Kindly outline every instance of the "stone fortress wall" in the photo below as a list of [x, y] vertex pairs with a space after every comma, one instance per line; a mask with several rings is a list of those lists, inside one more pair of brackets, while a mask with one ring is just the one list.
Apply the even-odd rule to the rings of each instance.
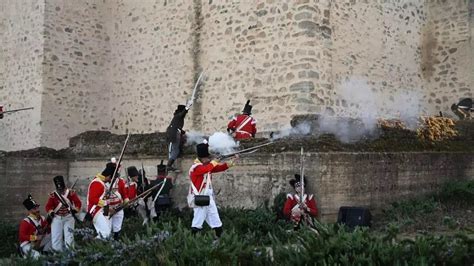
[[449, 111], [449, 106], [463, 97], [472, 97], [474, 84], [474, 1], [470, 0], [385, 0], [331, 0], [256, 1], [244, 0], [92, 0], [72, 1], [50, 0], [3, 0], [0, 4], [0, 102], [8, 109], [32, 106], [36, 109], [7, 116], [0, 123], [0, 150], [19, 150], [42, 146], [62, 148], [67, 146], [69, 138], [87, 130], [107, 130], [117, 133], [146, 133], [165, 130], [176, 104], [185, 102], [190, 96], [194, 81], [201, 69], [205, 69], [207, 78], [187, 119], [185, 128], [211, 133], [217, 130], [224, 130], [229, 116], [240, 111], [247, 99], [251, 99], [260, 131], [271, 131], [288, 125], [292, 116], [303, 114], [353, 115], [364, 108], [351, 100], [353, 94], [376, 98], [379, 115], [393, 115], [394, 111], [388, 107], [408, 102], [421, 114], [430, 115]]

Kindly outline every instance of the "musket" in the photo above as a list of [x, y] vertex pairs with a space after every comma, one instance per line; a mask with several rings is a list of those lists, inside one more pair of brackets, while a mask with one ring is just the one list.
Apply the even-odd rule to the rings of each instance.
[[73, 184], [70, 189], [73, 189], [77, 183], [79, 179], [78, 177]]
[[190, 102], [193, 103], [195, 99], [195, 95], [198, 87], [200, 83], [204, 73], [204, 71], [202, 71], [199, 76], [197, 80], [193, 89], [193, 91], [191, 97]]
[[303, 147], [301, 147], [300, 162], [301, 160], [300, 170], [301, 182], [300, 180], [301, 186], [301, 193], [300, 202], [304, 203], [303, 202], [304, 192], [304, 161], [305, 163], [304, 151]]
[[128, 174], [127, 168], [124, 166], [123, 168], [125, 169], [125, 173], [127, 180], [127, 187], [130, 187], [130, 181], [131, 179], [129, 175]]
[[142, 191], [145, 191], [145, 172], [143, 164], [143, 161], [141, 164], [142, 175], [141, 173], [141, 183]]
[[54, 193], [58, 198], [58, 199], [63, 205], [64, 206], [68, 209], [76, 222], [81, 223], [81, 222], [76, 215], [72, 208], [67, 202], [61, 194], [56, 191]]
[[114, 209], [115, 211], [116, 212], [109, 217], [111, 217], [116, 213], [123, 209], [124, 209], [132, 205], [132, 204], [140, 199], [145, 197], [152, 193], [157, 187], [163, 184], [163, 181], [162, 181], [150, 188], [145, 191], [132, 200], [131, 200], [125, 204], [123, 204]]
[[[117, 175], [116, 175], [120, 166], [126, 148], [130, 137], [130, 133], [128, 133], [119, 158], [116, 164], [110, 185], [105, 195], [105, 199], [109, 199], [111, 195], [114, 188], [114, 184], [117, 179]], [[104, 206], [103, 210], [104, 216], [107, 216], [108, 214], [108, 206]]]
[[27, 108], [23, 108], [17, 109], [6, 111], [1, 112], [1, 114], [5, 114], [12, 113], [16, 112], [21, 111], [27, 110], [34, 109], [34, 107], [29, 107]]
[[273, 141], [271, 141], [269, 142], [251, 147], [235, 152], [218, 156], [218, 159], [221, 160], [229, 158], [238, 154], [244, 154], [253, 152], [262, 147], [270, 145], [276, 142]]
[[[58, 199], [64, 207], [65, 206], [70, 211], [73, 217], [76, 221], [76, 222], [81, 223], [81, 222], [76, 215], [72, 210], [71, 206], [68, 205], [66, 201], [61, 194], [59, 194], [56, 190], [54, 193], [58, 198]], [[78, 177], [70, 188], [70, 190], [72, 190], [78, 182], [79, 178]], [[56, 212], [55, 213], [56, 215]]]

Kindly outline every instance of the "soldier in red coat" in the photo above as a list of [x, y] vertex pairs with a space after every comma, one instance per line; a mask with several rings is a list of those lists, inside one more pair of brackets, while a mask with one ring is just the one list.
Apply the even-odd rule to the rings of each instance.
[[[316, 218], [318, 211], [317, 207], [316, 202], [313, 195], [304, 194], [301, 201], [301, 190], [302, 188], [301, 177], [299, 174], [295, 174], [295, 179], [290, 180], [290, 185], [295, 189], [296, 193], [287, 195], [287, 199], [284, 205], [283, 212], [288, 219], [294, 223], [295, 229], [298, 229], [301, 223], [303, 222], [307, 225], [312, 226], [312, 218]], [[304, 185], [306, 188], [306, 177], [304, 177]]]
[[[131, 180], [127, 185], [128, 197], [130, 201], [136, 199], [139, 194], [144, 192], [138, 187], [139, 177], [140, 174], [135, 166], [127, 167], [127, 173]], [[143, 220], [146, 225], [147, 219], [146, 206], [144, 200], [141, 198], [128, 208], [124, 209], [125, 213], [125, 217], [135, 216], [137, 212]]]
[[[193, 208], [193, 218], [191, 228], [193, 233], [199, 232], [202, 228], [204, 221], [212, 228], [216, 231], [216, 237], [220, 237], [222, 233], [222, 224], [214, 198], [212, 183], [212, 173], [216, 173], [224, 171], [233, 166], [237, 157], [231, 161], [222, 163], [217, 159], [211, 159], [211, 155], [209, 154], [207, 142], [196, 145], [198, 159], [197, 157], [189, 171], [190, 183], [190, 187], [188, 197], [188, 203], [189, 207]], [[202, 204], [196, 200], [196, 196], [204, 196], [206, 203]]]
[[23, 204], [28, 211], [28, 216], [21, 221], [19, 227], [19, 241], [20, 245], [19, 248], [22, 255], [26, 256], [30, 253], [32, 257], [37, 258], [40, 256], [40, 252], [46, 252], [51, 251], [51, 237], [49, 231], [49, 226], [45, 218], [40, 215], [39, 204], [33, 199], [31, 195], [28, 195], [28, 198], [23, 201]]
[[251, 100], [248, 100], [242, 112], [242, 114], [235, 117], [228, 123], [227, 130], [229, 133], [233, 135], [236, 140], [249, 139], [254, 137], [257, 131], [256, 126], [256, 120], [251, 116], [251, 112], [252, 106], [249, 104]]
[[127, 185], [128, 196], [129, 200], [132, 200], [136, 198], [138, 194], [138, 179], [139, 173], [136, 167], [134, 166], [132, 166], [127, 168], [127, 173], [129, 177], [131, 180]]
[[[106, 183], [110, 182], [113, 174], [115, 170], [116, 164], [111, 162], [109, 162], [104, 170], [96, 175], [89, 185], [87, 199], [87, 211], [86, 219], [90, 220], [92, 221], [98, 235], [97, 237], [102, 239], [106, 239], [110, 237], [111, 233], [111, 223], [108, 217], [104, 216], [103, 207], [109, 205], [109, 200], [105, 198], [107, 190]], [[113, 208], [109, 212], [113, 212]]]
[[[75, 220], [73, 215], [79, 212], [82, 204], [76, 192], [73, 190], [66, 188], [63, 176], [56, 176], [53, 180], [57, 191], [51, 192], [45, 207], [46, 211], [48, 214], [48, 221], [51, 221], [51, 229], [52, 247], [54, 251], [62, 252], [64, 248], [68, 249], [73, 246], [74, 236], [73, 232], [75, 227]], [[63, 203], [63, 200], [66, 204], [66, 207]]]
[[[124, 210], [122, 209], [115, 213], [115, 209], [119, 208], [122, 204], [127, 204], [129, 200], [128, 196], [128, 192], [125, 180], [121, 178], [119, 174], [120, 170], [117, 170], [117, 179], [113, 185], [112, 192], [107, 200], [110, 207], [112, 211], [109, 215], [114, 240], [119, 240], [120, 232], [122, 227], [124, 216]], [[109, 189], [111, 184], [106, 182], [107, 189]], [[117, 159], [112, 158], [111, 162], [115, 163]], [[119, 169], [121, 166], [119, 164]]]

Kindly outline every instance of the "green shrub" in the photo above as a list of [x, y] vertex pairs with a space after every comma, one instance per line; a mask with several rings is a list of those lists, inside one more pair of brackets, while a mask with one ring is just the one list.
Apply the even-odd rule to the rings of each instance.
[[8, 257], [13, 254], [17, 253], [18, 231], [18, 224], [14, 224], [3, 221], [1, 222], [0, 223], [0, 238], [3, 244], [1, 245], [0, 246], [0, 258], [4, 257]]
[[465, 205], [470, 205], [474, 204], [474, 180], [470, 180], [466, 181], [449, 182], [443, 185], [439, 193], [435, 194], [440, 201], [447, 203], [451, 203]]

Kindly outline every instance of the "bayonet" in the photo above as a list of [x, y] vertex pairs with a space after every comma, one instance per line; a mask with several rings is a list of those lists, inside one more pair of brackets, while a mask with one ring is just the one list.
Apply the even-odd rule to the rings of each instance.
[[199, 76], [197, 80], [193, 89], [193, 90], [190, 101], [192, 103], [194, 102], [197, 89], [199, 86], [199, 85], [201, 82], [204, 72], [205, 71], [202, 71]]

